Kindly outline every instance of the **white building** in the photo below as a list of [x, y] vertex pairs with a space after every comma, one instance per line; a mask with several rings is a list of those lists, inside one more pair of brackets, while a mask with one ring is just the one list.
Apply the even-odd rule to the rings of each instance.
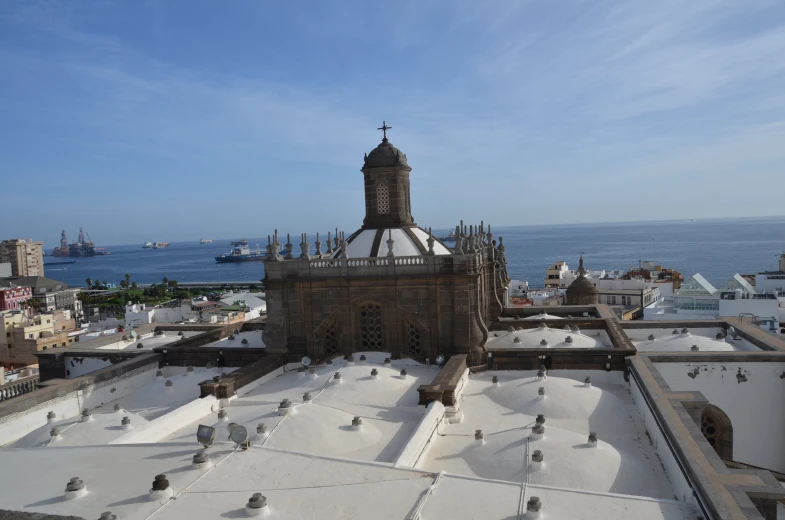
[[559, 261], [547, 269], [544, 284], [544, 288], [566, 288], [569, 284], [565, 282], [565, 278], [570, 272], [568, 266], [565, 261]]
[[629, 280], [621, 279], [598, 279], [595, 284], [599, 290], [599, 303], [610, 305], [637, 306], [645, 307], [655, 302], [659, 301], [662, 297], [660, 293], [660, 284], [655, 284], [642, 279], [633, 279]]

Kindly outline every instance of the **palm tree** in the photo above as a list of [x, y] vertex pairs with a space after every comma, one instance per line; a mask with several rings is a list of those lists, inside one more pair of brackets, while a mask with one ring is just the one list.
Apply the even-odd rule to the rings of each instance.
[[131, 289], [133, 290], [137, 290], [138, 288], [137, 282], [133, 281], [131, 284]]
[[130, 286], [131, 282], [131, 275], [129, 274], [125, 274], [124, 277], [126, 284], [125, 283], [126, 288]]
[[88, 277], [86, 279], [86, 283], [88, 288], [91, 288], [93, 284], [93, 282], [92, 278]]

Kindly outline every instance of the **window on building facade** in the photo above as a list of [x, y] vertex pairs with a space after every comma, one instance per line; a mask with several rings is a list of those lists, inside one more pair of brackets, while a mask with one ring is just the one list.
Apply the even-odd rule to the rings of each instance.
[[362, 348], [369, 350], [382, 350], [384, 346], [384, 331], [382, 311], [382, 306], [372, 303], [368, 303], [360, 306], [360, 326], [361, 342]]
[[407, 323], [406, 329], [406, 337], [408, 349], [409, 354], [416, 356], [421, 356], [423, 352], [422, 340], [421, 335], [417, 328], [412, 325], [411, 323]]
[[701, 432], [720, 457], [728, 459], [732, 459], [733, 455], [733, 437], [732, 426], [728, 417], [722, 410], [713, 405], [707, 405], [703, 410], [701, 416]]
[[390, 210], [390, 206], [389, 189], [386, 183], [382, 183], [377, 186], [377, 213], [382, 214], [388, 214]]
[[337, 322], [333, 322], [326, 328], [323, 334], [323, 340], [325, 352], [325, 356], [335, 355], [338, 351], [337, 334]]

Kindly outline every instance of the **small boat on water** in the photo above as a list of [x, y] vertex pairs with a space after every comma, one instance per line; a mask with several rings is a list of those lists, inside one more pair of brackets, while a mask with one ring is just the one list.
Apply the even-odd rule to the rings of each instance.
[[148, 241], [144, 243], [143, 248], [152, 248], [154, 247], [154, 243], [149, 241]]
[[234, 247], [229, 253], [225, 253], [215, 257], [216, 262], [221, 263], [227, 263], [253, 261], [263, 261], [267, 256], [267, 254], [261, 251], [258, 244], [255, 251], [251, 251], [247, 244], [247, 240], [243, 239], [240, 241], [235, 241], [230, 244]]
[[455, 234], [453, 230], [451, 230], [448, 234], [448, 235], [442, 237], [439, 239], [443, 242], [455, 242], [456, 238]]
[[57, 265], [68, 265], [77, 263], [73, 260], [69, 261], [64, 261], [46, 262], [44, 263], [44, 267], [52, 266]]
[[206, 238], [201, 238], [199, 242], [201, 244], [207, 244], [212, 243], [212, 239]]
[[153, 249], [159, 249], [169, 247], [170, 244], [167, 242], [155, 242], [153, 246]]

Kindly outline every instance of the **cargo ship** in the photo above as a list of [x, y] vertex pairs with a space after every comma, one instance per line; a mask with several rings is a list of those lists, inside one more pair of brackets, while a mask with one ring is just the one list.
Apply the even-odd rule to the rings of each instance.
[[243, 240], [231, 242], [232, 250], [228, 253], [221, 254], [220, 256], [215, 257], [216, 262], [221, 263], [227, 263], [253, 261], [263, 261], [268, 255], [260, 250], [258, 244], [255, 251], [251, 251], [247, 244], [247, 240], [241, 239]]
[[152, 248], [153, 249], [157, 249], [169, 247], [169, 243], [167, 242], [152, 242], [148, 241], [144, 243], [142, 247], [146, 249]]
[[439, 238], [443, 242], [454, 242], [456, 241], [456, 237], [455, 232], [451, 230], [446, 236]]
[[85, 240], [85, 233], [81, 227], [80, 228], [77, 242], [69, 244], [68, 245], [65, 230], [62, 230], [61, 235], [60, 246], [54, 248], [53, 252], [53, 256], [62, 258], [67, 257], [88, 257], [95, 256], [96, 252], [94, 244], [88, 234]]
[[203, 238], [198, 242], [201, 244], [208, 244], [212, 243], [212, 239], [207, 239]]

